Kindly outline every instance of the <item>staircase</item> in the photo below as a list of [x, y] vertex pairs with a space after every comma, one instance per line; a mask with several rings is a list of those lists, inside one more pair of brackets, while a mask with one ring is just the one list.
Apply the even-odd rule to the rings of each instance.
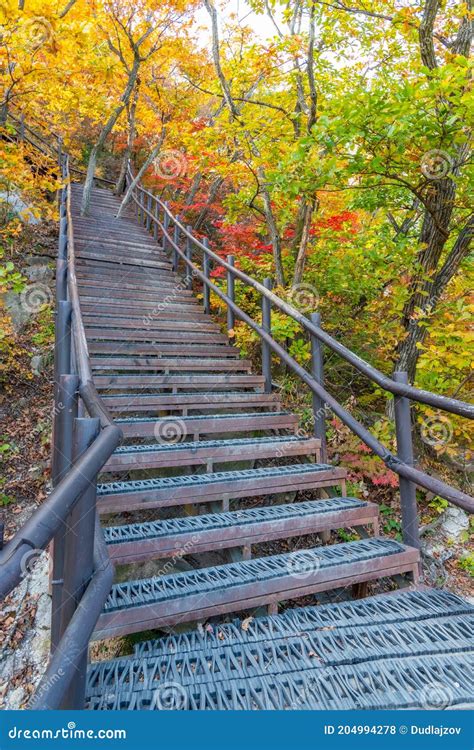
[[[442, 685], [450, 705], [474, 702], [472, 634], [474, 608], [453, 595], [418, 587], [419, 551], [379, 535], [378, 505], [346, 495], [346, 470], [321, 462], [319, 439], [299, 435], [297, 416], [285, 411], [277, 394], [264, 392], [262, 377], [256, 374], [175, 273], [167, 255], [128, 210], [120, 221], [114, 218], [120, 201], [107, 190], [95, 189], [88, 219], [79, 215], [82, 186], [72, 186], [76, 266], [82, 311], [96, 388], [124, 435], [124, 443], [108, 460], [98, 481], [97, 500], [109, 553], [119, 572], [96, 626], [95, 640], [170, 629], [174, 634], [136, 643], [133, 656], [90, 664], [86, 704], [92, 709], [414, 708], [426, 705], [433, 685]], [[371, 582], [388, 592], [366, 598]], [[335, 544], [337, 530], [346, 531], [353, 540]], [[153, 565], [156, 575], [140, 578], [140, 571]], [[240, 615], [246, 619], [229, 623], [229, 615]], [[307, 606], [286, 608], [292, 601]]]

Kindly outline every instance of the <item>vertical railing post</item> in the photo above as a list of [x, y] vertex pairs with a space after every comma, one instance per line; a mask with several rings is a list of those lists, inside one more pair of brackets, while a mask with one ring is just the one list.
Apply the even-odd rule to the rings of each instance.
[[[192, 241], [190, 235], [192, 232], [192, 227], [188, 224], [186, 228], [188, 233], [186, 236], [186, 243], [185, 254], [188, 261], [192, 262]], [[186, 265], [186, 287], [188, 290], [192, 290], [193, 284], [193, 275], [192, 270], [190, 266]]]
[[159, 240], [158, 239], [158, 232], [159, 226], [158, 228], [159, 218], [159, 205], [158, 201], [155, 196], [155, 208], [154, 215], [155, 219], [154, 224], [154, 229], [153, 233], [155, 241]]
[[[172, 258], [172, 270], [177, 273], [179, 266], [179, 256], [177, 250], [173, 247]], [[173, 237], [173, 241], [175, 245], [179, 246], [180, 235], [180, 231], [177, 223], [175, 223]], [[180, 217], [177, 217], [178, 222]], [[187, 271], [187, 267], [185, 270]]]
[[147, 197], [146, 204], [146, 208], [148, 213], [146, 215], [146, 227], [147, 231], [149, 231], [151, 227], [151, 214], [152, 202], [152, 198], [151, 194], [148, 194]]
[[[79, 381], [78, 376], [69, 374], [59, 376], [58, 393], [55, 402], [55, 417], [53, 437], [52, 482], [54, 487], [59, 483], [72, 464], [73, 452], [73, 431], [74, 421], [77, 416], [77, 396]], [[51, 639], [51, 650], [53, 653], [60, 639], [60, 628], [62, 597], [65, 547], [64, 541], [65, 535], [65, 526], [63, 523], [52, 541], [52, 582]]]
[[[75, 611], [94, 572], [94, 545], [96, 510], [96, 477], [92, 477], [88, 487], [77, 502], [66, 523], [65, 542], [63, 597], [60, 622], [60, 636], [64, 633]], [[84, 709], [84, 703], [88, 652], [86, 648], [82, 654], [78, 668], [70, 685], [64, 696], [62, 709]], [[100, 432], [100, 419], [75, 419], [74, 429], [73, 456], [75, 462], [88, 449]]]
[[[314, 420], [314, 435], [321, 441], [321, 462], [327, 463], [326, 417], [325, 408], [325, 403], [320, 397], [313, 393], [312, 397], [312, 401]], [[322, 345], [319, 339], [315, 336], [311, 334], [311, 373], [315, 380], [322, 386], [324, 386], [324, 362]], [[310, 320], [315, 326], [320, 327], [321, 321], [321, 316], [318, 312], [310, 314]]]
[[[235, 302], [235, 280], [233, 272], [231, 270], [227, 270], [227, 295], [232, 302]], [[227, 309], [227, 328], [229, 333], [234, 330], [235, 321], [235, 317], [234, 312], [228, 304]], [[227, 255], [227, 261], [230, 266], [234, 267], [235, 259], [233, 255]]]
[[[271, 350], [269, 344], [262, 339], [262, 373], [265, 380], [264, 387], [265, 393], [271, 393], [272, 389], [272, 375]], [[271, 301], [263, 295], [261, 300], [262, 312], [262, 327], [267, 333], [271, 333]], [[267, 290], [272, 290], [272, 280], [269, 278], [265, 278], [263, 284]]]
[[68, 300], [60, 299], [57, 306], [56, 328], [55, 335], [55, 358], [56, 378], [60, 375], [71, 373], [71, 327], [72, 305]]
[[[412, 481], [400, 476], [399, 481], [403, 540], [405, 544], [413, 547], [420, 548], [419, 526], [416, 496], [416, 486]], [[397, 449], [398, 458], [409, 466], [413, 466], [414, 462], [413, 457], [412, 428], [410, 408], [410, 400], [404, 396], [394, 396], [394, 403]], [[395, 382], [406, 385], [408, 384], [408, 376], [406, 372], [397, 371], [392, 374]]]
[[167, 232], [169, 228], [170, 219], [166, 209], [168, 208], [168, 204], [169, 203], [165, 202], [165, 206], [163, 224], [164, 231], [163, 238], [163, 250], [166, 254], [168, 251], [168, 242], [166, 237], [165, 232]]
[[[208, 286], [204, 282], [203, 287], [203, 302], [204, 310], [205, 314], [210, 314], [210, 290]], [[203, 252], [203, 272], [205, 276], [208, 281], [210, 278], [210, 260], [206, 252]], [[203, 238], [203, 244], [208, 250], [209, 246], [209, 242], [207, 238]]]

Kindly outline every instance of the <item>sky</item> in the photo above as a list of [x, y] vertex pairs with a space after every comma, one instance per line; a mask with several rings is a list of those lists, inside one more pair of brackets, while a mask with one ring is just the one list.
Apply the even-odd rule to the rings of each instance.
[[[275, 31], [271, 22], [266, 14], [255, 14], [244, 0], [228, 0], [228, 2], [220, 2], [217, 0], [216, 5], [220, 19], [228, 18], [231, 14], [235, 13], [241, 22], [253, 29], [255, 34], [258, 38], [263, 40], [274, 35]], [[199, 31], [199, 37], [203, 44], [208, 44], [210, 37], [210, 18], [205, 8], [201, 7], [195, 14], [196, 23], [203, 28]]]

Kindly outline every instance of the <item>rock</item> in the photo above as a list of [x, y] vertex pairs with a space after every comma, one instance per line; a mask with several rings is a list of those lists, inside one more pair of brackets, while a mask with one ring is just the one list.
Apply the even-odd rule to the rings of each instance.
[[8, 204], [10, 208], [20, 219], [24, 223], [32, 225], [36, 225], [40, 223], [40, 219], [36, 217], [31, 208], [24, 202], [19, 193], [2, 191], [0, 194], [0, 201]]
[[452, 506], [444, 511], [441, 517], [440, 530], [441, 534], [447, 539], [457, 542], [462, 541], [461, 537], [463, 533], [469, 530], [469, 517], [467, 513], [460, 508]]
[[51, 268], [47, 265], [36, 265], [31, 266], [26, 269], [26, 274], [29, 280], [33, 282], [41, 281], [46, 282], [50, 281], [53, 277], [53, 272]]
[[32, 311], [28, 309], [28, 307], [22, 304], [20, 295], [11, 291], [5, 292], [4, 299], [5, 307], [11, 319], [12, 325], [15, 333], [19, 333], [31, 318], [32, 316]]
[[35, 375], [39, 375], [44, 369], [44, 355], [34, 355], [31, 359], [31, 370]]
[[19, 710], [25, 700], [26, 696], [24, 688], [20, 686], [11, 691], [7, 696], [7, 704], [6, 708], [9, 710]]

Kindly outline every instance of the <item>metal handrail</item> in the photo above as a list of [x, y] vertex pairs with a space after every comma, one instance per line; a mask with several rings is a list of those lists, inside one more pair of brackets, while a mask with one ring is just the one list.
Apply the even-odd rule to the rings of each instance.
[[[321, 328], [312, 322], [304, 315], [290, 304], [286, 302], [259, 282], [229, 263], [211, 250], [191, 233], [170, 210], [166, 203], [161, 200], [148, 190], [140, 186], [142, 192], [156, 202], [174, 224], [207, 258], [216, 262], [227, 270], [233, 276], [239, 279], [255, 289], [276, 307], [300, 324], [312, 335], [333, 351], [344, 359], [375, 383], [391, 394], [406, 397], [426, 405], [470, 419], [474, 419], [474, 405], [460, 400], [435, 394], [429, 391], [412, 386], [399, 384], [357, 355]], [[155, 222], [156, 216], [140, 203], [141, 209]]]
[[[474, 512], [474, 498], [467, 494], [415, 468], [393, 454], [357, 420], [309, 373], [280, 345], [274, 340], [270, 333], [257, 323], [199, 269], [179, 246], [169, 230], [168, 224], [159, 220], [156, 210], [152, 212], [136, 194], [148, 197], [150, 204], [154, 201], [178, 230], [203, 251], [204, 257], [215, 261], [226, 268], [229, 274], [242, 280], [260, 292], [262, 296], [303, 325], [310, 334], [339, 354], [374, 381], [398, 398], [409, 398], [469, 418], [474, 418], [474, 406], [458, 400], [445, 398], [388, 378], [349, 350], [264, 286], [215, 254], [202, 242], [196, 239], [170, 210], [167, 205], [150, 191], [137, 184], [132, 193], [132, 197], [142, 215], [147, 217], [147, 221], [159, 227], [166, 242], [179, 256], [196, 277], [226, 303], [236, 316], [254, 330], [270, 349], [306, 383], [314, 394], [323, 402], [384, 462], [387, 467], [404, 479], [414, 483], [446, 499], [453, 504], [469, 512]], [[133, 179], [133, 173], [129, 167], [128, 179]]]
[[[114, 422], [93, 383], [89, 355], [80, 306], [75, 265], [74, 237], [71, 207], [71, 186], [68, 157], [62, 155], [60, 169], [66, 185], [63, 189], [60, 229], [57, 269], [57, 288], [61, 289], [61, 278], [67, 265], [67, 289], [71, 312], [71, 337], [74, 348], [74, 360], [78, 377], [78, 392], [90, 417], [99, 420], [101, 430], [91, 444], [70, 467], [44, 502], [8, 542], [0, 553], [0, 596], [5, 598], [24, 578], [24, 561], [26, 557], [43, 549], [55, 538], [81, 498], [95, 480], [96, 476], [122, 440], [122, 431]], [[80, 601], [55, 648], [54, 653], [29, 706], [33, 709], [54, 709], [62, 706], [66, 692], [70, 687], [78, 665], [83, 659], [93, 630], [113, 581], [114, 567], [109, 557], [96, 513], [93, 570]], [[59, 328], [57, 320], [56, 331], [57, 340]], [[75, 708], [82, 706], [70, 705]]]

